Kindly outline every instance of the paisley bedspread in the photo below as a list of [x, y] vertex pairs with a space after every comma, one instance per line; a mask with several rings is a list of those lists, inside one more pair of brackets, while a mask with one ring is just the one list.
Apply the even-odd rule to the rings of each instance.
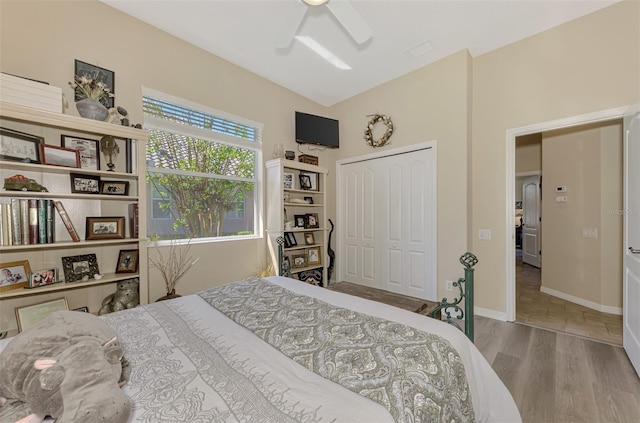
[[397, 422], [451, 421], [462, 422], [474, 421], [474, 413], [464, 367], [457, 352], [446, 339], [405, 325], [335, 306], [311, 297], [297, 294], [261, 279], [251, 279], [200, 292], [201, 297], [232, 320], [248, 329], [297, 363], [318, 374], [384, 406]]
[[[183, 297], [102, 316], [117, 332], [131, 368], [130, 379], [123, 388], [134, 404], [130, 423], [274, 422], [330, 423], [457, 422], [467, 421], [515, 423], [522, 420], [510, 393], [472, 343], [458, 330], [441, 322], [383, 304], [349, 296], [282, 277], [270, 277], [265, 280], [238, 282]], [[0, 340], [0, 350], [6, 340]]]

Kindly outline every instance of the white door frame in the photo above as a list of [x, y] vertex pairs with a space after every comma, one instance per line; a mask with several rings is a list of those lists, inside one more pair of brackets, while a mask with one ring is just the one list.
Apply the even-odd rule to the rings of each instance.
[[505, 205], [506, 215], [505, 229], [506, 239], [505, 263], [506, 321], [515, 321], [516, 311], [515, 262], [514, 258], [515, 244], [515, 215], [513, 211], [515, 200], [515, 152], [516, 138], [522, 136], [541, 132], [622, 118], [631, 111], [631, 106], [624, 106], [565, 118], [551, 121], [543, 122], [521, 127], [507, 129], [506, 134], [506, 201]]
[[[432, 188], [434, 193], [434, 211], [432, 215], [431, 221], [425, 222], [428, 226], [434, 228], [434, 236], [430, 244], [431, 251], [435, 251], [434, 264], [431, 276], [437, 293], [437, 267], [438, 262], [437, 245], [437, 159], [437, 142], [434, 140], [421, 143], [368, 154], [339, 160], [336, 163], [336, 188], [335, 192], [336, 216], [336, 257], [344, 257], [342, 251], [344, 247], [342, 244], [341, 231], [344, 226], [345, 217], [339, 203], [342, 196], [343, 187], [342, 176], [342, 170], [344, 165], [356, 162], [369, 160], [426, 149], [432, 149], [435, 158], [433, 168]], [[342, 281], [342, 263], [335, 267], [335, 281]]]

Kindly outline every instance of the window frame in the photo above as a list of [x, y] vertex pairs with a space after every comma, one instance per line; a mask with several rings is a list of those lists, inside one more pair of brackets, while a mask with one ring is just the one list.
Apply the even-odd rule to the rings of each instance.
[[[171, 121], [143, 113], [144, 128], [168, 132], [250, 150], [254, 151], [255, 162], [254, 178], [235, 177], [226, 175], [217, 175], [151, 166], [147, 166], [144, 177], [146, 178], [148, 173], [167, 173], [216, 179], [224, 179], [241, 182], [252, 182], [254, 187], [254, 215], [253, 219], [254, 233], [250, 235], [240, 235], [194, 238], [183, 238], [172, 240], [160, 240], [153, 242], [160, 246], [172, 243], [177, 244], [222, 242], [251, 239], [264, 239], [262, 215], [264, 194], [263, 173], [263, 165], [262, 137], [264, 125], [260, 123], [184, 99], [173, 96], [150, 88], [142, 87], [142, 98], [147, 97], [171, 103], [192, 110], [224, 119], [239, 124], [253, 127], [256, 132], [256, 140], [250, 140]], [[153, 202], [151, 188], [148, 187], [148, 201]]]

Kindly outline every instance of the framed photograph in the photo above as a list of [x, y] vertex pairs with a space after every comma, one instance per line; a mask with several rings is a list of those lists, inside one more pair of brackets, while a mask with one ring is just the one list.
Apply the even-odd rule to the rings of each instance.
[[96, 194], [100, 194], [100, 186], [101, 180], [99, 176], [91, 175], [86, 175], [74, 173], [70, 173], [71, 189], [71, 193]]
[[309, 196], [305, 196], [304, 198], [303, 196], [304, 201], [308, 204], [314, 204], [314, 202], [313, 197]]
[[292, 260], [291, 267], [294, 268], [301, 268], [306, 267], [307, 261], [307, 256], [304, 254], [293, 254], [291, 257], [291, 262]]
[[309, 188], [301, 188], [312, 191], [317, 191], [319, 190], [318, 185], [318, 174], [316, 173], [301, 173], [299, 176], [301, 180], [301, 182], [303, 177], [309, 178], [308, 179], [308, 184]]
[[319, 224], [318, 215], [317, 213], [309, 213], [305, 215], [305, 228], [319, 228]]
[[44, 138], [0, 127], [0, 159], [5, 160], [35, 163], [40, 163], [40, 144], [44, 142]]
[[292, 173], [283, 173], [283, 188], [286, 189], [293, 189], [294, 187], [294, 174]]
[[96, 254], [84, 254], [86, 255], [81, 255], [62, 257], [62, 262], [65, 282], [72, 282], [82, 280], [86, 277], [87, 279], [91, 278], [100, 273], [99, 270]]
[[[75, 75], [80, 76], [86, 75], [90, 78], [94, 78], [99, 81], [104, 83], [109, 89], [112, 94], [115, 94], [115, 81], [114, 72], [82, 61], [75, 59]], [[103, 104], [109, 108], [113, 108], [115, 97], [109, 97], [111, 98], [106, 98]], [[76, 88], [74, 101], [80, 101], [83, 97]]]
[[136, 248], [135, 250], [120, 250], [117, 264], [116, 268], [115, 273], [133, 273], [137, 272], [138, 268], [138, 262], [139, 252]]
[[86, 232], [85, 239], [88, 240], [111, 239], [125, 239], [125, 217], [86, 217]]
[[58, 268], [46, 268], [32, 272], [31, 271], [29, 282], [29, 287], [32, 288], [49, 285], [55, 283], [60, 282], [58, 276]]
[[315, 244], [314, 234], [311, 232], [306, 232], [305, 234], [304, 232], [305, 241], [306, 245], [311, 245]]
[[307, 248], [307, 262], [309, 266], [318, 265], [322, 264], [321, 263], [321, 258], [320, 247], [315, 247], [311, 248]]
[[98, 140], [78, 137], [70, 135], [61, 135], [61, 145], [64, 147], [76, 150], [79, 152], [80, 164], [80, 168], [92, 170], [100, 170], [100, 158]]
[[73, 149], [40, 143], [40, 155], [42, 164], [75, 168], [80, 168], [80, 159], [79, 152]]
[[83, 307], [76, 308], [71, 311], [73, 311], [89, 313], [89, 310], [87, 306], [83, 306]]
[[299, 177], [300, 184], [300, 188], [303, 190], [311, 190], [312, 185], [311, 184], [311, 179], [309, 175], [307, 174], [300, 174]]
[[18, 331], [22, 332], [45, 318], [50, 314], [56, 311], [68, 311], [69, 309], [66, 298], [58, 298], [60, 299], [51, 300], [46, 302], [20, 307], [16, 307], [15, 310], [18, 327]]
[[28, 286], [29, 282], [29, 277], [31, 270], [28, 260], [24, 260], [20, 261], [16, 261], [12, 262], [0, 263], [0, 291], [3, 291], [21, 288]]
[[297, 246], [297, 242], [295, 236], [292, 232], [286, 232], [284, 238], [285, 244], [285, 248], [289, 248]]
[[306, 226], [306, 215], [294, 215], [294, 221], [295, 227], [300, 228], [305, 228]]
[[102, 194], [111, 195], [121, 195], [125, 196], [128, 195], [129, 189], [129, 181], [102, 181], [101, 192]]

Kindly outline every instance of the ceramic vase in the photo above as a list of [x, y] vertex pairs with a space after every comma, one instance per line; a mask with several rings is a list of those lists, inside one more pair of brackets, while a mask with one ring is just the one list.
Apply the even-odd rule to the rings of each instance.
[[155, 301], [158, 302], [168, 300], [176, 298], [181, 297], [181, 295], [175, 293], [175, 289], [171, 290], [173, 291], [167, 293], [167, 295], [159, 298]]
[[108, 117], [109, 113], [107, 108], [97, 100], [88, 98], [86, 98], [76, 102], [76, 107], [81, 117], [97, 120], [100, 121], [105, 121]]

